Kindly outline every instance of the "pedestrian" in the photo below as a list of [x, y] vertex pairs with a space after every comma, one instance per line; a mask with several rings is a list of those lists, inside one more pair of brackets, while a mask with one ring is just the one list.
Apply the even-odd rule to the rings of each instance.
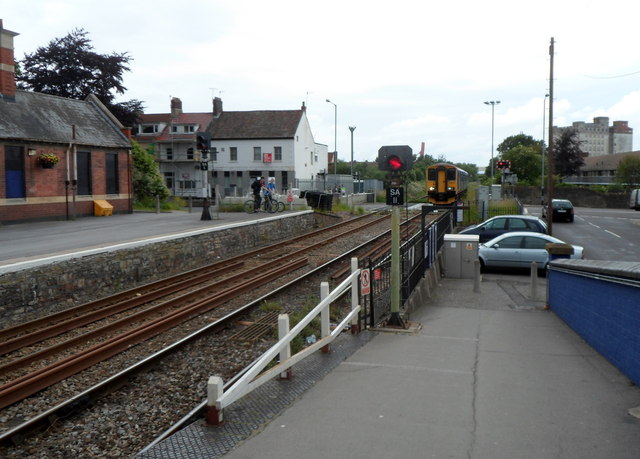
[[261, 198], [262, 182], [261, 177], [258, 176], [251, 185], [251, 187], [254, 197], [254, 212], [259, 212], [260, 207], [261, 203]]

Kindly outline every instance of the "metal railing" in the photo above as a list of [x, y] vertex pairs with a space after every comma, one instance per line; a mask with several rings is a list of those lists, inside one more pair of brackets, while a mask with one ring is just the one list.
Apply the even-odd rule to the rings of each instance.
[[[415, 288], [423, 278], [424, 274], [435, 262], [437, 255], [444, 243], [444, 234], [451, 232], [453, 223], [453, 210], [445, 210], [434, 220], [427, 224], [426, 217], [432, 210], [432, 206], [423, 206], [421, 231], [412, 237], [400, 247], [401, 265], [401, 309]], [[371, 294], [371, 301], [369, 310], [367, 314], [367, 322], [369, 326], [374, 327], [381, 323], [385, 317], [390, 314], [391, 300], [391, 260], [389, 255], [372, 267]]]

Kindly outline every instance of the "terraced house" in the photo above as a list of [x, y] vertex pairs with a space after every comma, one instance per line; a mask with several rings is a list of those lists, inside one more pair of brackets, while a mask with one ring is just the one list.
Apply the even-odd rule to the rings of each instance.
[[[221, 98], [213, 98], [212, 111], [205, 113], [183, 113], [181, 100], [174, 97], [171, 101], [171, 112], [162, 114], [143, 114], [134, 139], [153, 152], [168, 187], [175, 196], [205, 197], [208, 191], [212, 197], [217, 189], [222, 196], [243, 196], [250, 192], [250, 183], [257, 176], [275, 179], [277, 188], [281, 191], [294, 187], [298, 179], [314, 180], [326, 173], [328, 165], [327, 146], [315, 142], [306, 114], [306, 108], [304, 104], [297, 110], [224, 111]], [[210, 152], [207, 158], [202, 158], [197, 150], [196, 139], [198, 132], [206, 132], [211, 136]]]

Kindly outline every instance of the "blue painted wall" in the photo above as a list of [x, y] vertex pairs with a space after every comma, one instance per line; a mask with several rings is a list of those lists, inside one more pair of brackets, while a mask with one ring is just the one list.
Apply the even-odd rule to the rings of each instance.
[[595, 349], [606, 358], [637, 385], [640, 385], [640, 286], [627, 285], [604, 279], [599, 279], [591, 274], [577, 271], [573, 272], [552, 270], [548, 274], [548, 295], [550, 308]]

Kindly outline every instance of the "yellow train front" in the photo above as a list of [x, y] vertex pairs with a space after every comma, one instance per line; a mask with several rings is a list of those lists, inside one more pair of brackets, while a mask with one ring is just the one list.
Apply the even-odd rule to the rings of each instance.
[[435, 205], [446, 205], [454, 203], [465, 194], [468, 186], [469, 174], [465, 171], [452, 164], [444, 163], [438, 163], [427, 167], [427, 190], [428, 202]]

